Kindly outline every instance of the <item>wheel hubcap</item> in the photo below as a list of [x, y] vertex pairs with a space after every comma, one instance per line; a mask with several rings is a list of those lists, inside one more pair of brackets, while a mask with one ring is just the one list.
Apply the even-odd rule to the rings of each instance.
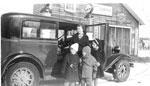
[[121, 78], [125, 77], [127, 72], [127, 70], [126, 65], [122, 64], [120, 64], [119, 67], [118, 72], [118, 76]]
[[32, 86], [32, 85], [34, 81], [34, 74], [33, 73], [30, 69], [26, 68], [18, 68], [18, 69], [14, 71], [10, 79], [11, 85], [12, 86]]

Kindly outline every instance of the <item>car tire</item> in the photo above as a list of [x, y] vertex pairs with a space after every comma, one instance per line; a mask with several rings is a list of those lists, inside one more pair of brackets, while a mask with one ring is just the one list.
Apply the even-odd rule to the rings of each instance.
[[114, 77], [115, 81], [118, 82], [122, 82], [127, 80], [129, 76], [130, 72], [130, 66], [128, 61], [126, 60], [119, 60], [121, 61], [117, 62], [116, 66], [113, 77]]
[[38, 86], [39, 80], [39, 73], [37, 68], [32, 63], [26, 62], [21, 62], [17, 63], [10, 67], [7, 72], [6, 77], [6, 86]]

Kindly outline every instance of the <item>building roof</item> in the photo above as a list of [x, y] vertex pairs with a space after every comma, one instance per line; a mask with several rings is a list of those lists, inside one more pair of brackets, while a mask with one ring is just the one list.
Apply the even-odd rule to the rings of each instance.
[[122, 4], [129, 12], [139, 23], [140, 25], [144, 25], [144, 23], [142, 19], [140, 18], [139, 17], [127, 4], [123, 3]]

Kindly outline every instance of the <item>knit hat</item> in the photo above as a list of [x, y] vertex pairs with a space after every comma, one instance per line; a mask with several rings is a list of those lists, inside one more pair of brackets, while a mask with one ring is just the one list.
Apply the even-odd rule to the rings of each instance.
[[91, 53], [91, 48], [88, 46], [87, 46], [83, 48], [82, 52], [84, 52], [88, 55], [92, 54]]
[[104, 40], [100, 40], [96, 38], [96, 39], [93, 40], [94, 44], [95, 42], [97, 46], [100, 46], [98, 47], [102, 50], [104, 50], [105, 43]]
[[72, 48], [76, 51], [78, 51], [79, 45], [78, 43], [75, 43], [70, 46], [70, 48]]

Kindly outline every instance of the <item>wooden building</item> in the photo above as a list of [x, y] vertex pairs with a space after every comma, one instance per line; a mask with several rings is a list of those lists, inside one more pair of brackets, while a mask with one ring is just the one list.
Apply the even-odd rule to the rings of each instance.
[[[95, 4], [91, 4], [90, 5], [92, 9], [92, 13], [91, 11], [90, 17], [86, 18], [87, 12], [86, 12], [88, 8], [86, 6], [90, 4], [64, 4], [62, 3], [60, 4], [50, 4], [50, 8], [52, 13], [51, 16], [63, 19], [71, 20], [72, 21], [76, 21], [92, 25], [94, 24], [109, 23], [109, 28], [108, 41], [108, 45], [111, 48], [117, 45], [121, 47], [121, 53], [132, 55], [137, 55], [138, 53], [138, 49], [139, 31], [139, 25], [143, 25], [144, 24], [142, 20], [135, 14], [133, 10], [131, 10], [129, 6], [125, 4], [117, 3], [111, 3]], [[88, 31], [93, 33], [93, 37], [96, 38], [98, 38], [104, 41], [105, 29], [103, 25], [99, 25], [99, 26], [92, 27], [88, 29]], [[33, 13], [39, 15], [40, 15], [40, 11], [44, 6], [46, 4], [35, 4]]]

